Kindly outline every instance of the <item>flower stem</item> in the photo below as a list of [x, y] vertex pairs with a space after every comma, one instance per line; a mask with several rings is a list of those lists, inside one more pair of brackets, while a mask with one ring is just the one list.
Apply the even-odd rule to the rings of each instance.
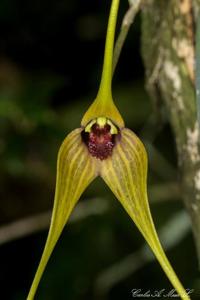
[[114, 50], [113, 59], [113, 74], [114, 74], [120, 55], [124, 44], [128, 34], [130, 28], [135, 18], [135, 17], [139, 10], [141, 6], [142, 1], [140, 0], [135, 0], [133, 1], [129, 1], [130, 3], [129, 7], [127, 11], [124, 16], [121, 27], [120, 32], [116, 41]]
[[111, 6], [108, 24], [107, 31], [105, 47], [104, 58], [102, 75], [99, 89], [97, 98], [99, 97], [105, 101], [107, 101], [112, 98], [112, 93], [111, 89], [112, 85], [112, 77], [113, 61], [113, 57], [114, 41], [115, 35], [116, 23], [119, 5], [119, 0], [112, 0], [112, 4]]
[[85, 127], [90, 121], [96, 118], [101, 117], [105, 117], [109, 119], [120, 128], [124, 128], [124, 122], [122, 117], [114, 103], [112, 96], [112, 82], [113, 64], [113, 60], [114, 44], [116, 24], [119, 5], [120, 0], [112, 0], [107, 30], [105, 46], [103, 67], [101, 80], [98, 92], [96, 98], [84, 115], [80, 124]]

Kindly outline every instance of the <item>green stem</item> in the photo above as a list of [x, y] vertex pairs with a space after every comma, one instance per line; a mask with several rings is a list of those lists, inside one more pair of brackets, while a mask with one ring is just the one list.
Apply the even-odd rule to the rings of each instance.
[[108, 23], [106, 38], [105, 46], [103, 67], [101, 80], [98, 92], [96, 98], [92, 104], [88, 109], [84, 115], [80, 124], [84, 127], [92, 120], [99, 117], [104, 117], [109, 119], [120, 128], [124, 128], [124, 122], [122, 117], [114, 103], [112, 96], [112, 82], [113, 64], [113, 60], [114, 44], [116, 24], [119, 5], [120, 0], [112, 0], [111, 6]]
[[112, 83], [112, 75], [113, 61], [113, 57], [114, 41], [115, 35], [116, 23], [119, 5], [119, 0], [112, 0], [112, 4], [111, 6], [108, 24], [107, 31], [105, 47], [104, 58], [102, 75], [99, 89], [97, 98], [98, 97], [99, 97], [105, 101], [107, 101], [110, 99], [112, 99], [111, 94], [112, 96], [112, 89], [111, 91]]
[[130, 28], [132, 23], [133, 23], [135, 17], [139, 10], [141, 6], [142, 1], [140, 0], [132, 0], [134, 1], [129, 1], [130, 3], [129, 9], [127, 11], [123, 19], [119, 35], [116, 41], [114, 50], [113, 63], [113, 74], [114, 74], [119, 58], [124, 44], [128, 34]]

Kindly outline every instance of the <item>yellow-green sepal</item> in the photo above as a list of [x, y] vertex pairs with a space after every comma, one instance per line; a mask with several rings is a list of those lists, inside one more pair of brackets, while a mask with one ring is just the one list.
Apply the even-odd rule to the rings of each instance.
[[136, 135], [127, 128], [121, 130], [121, 138], [114, 147], [112, 156], [106, 160], [101, 164], [100, 175], [121, 203], [144, 237], [152, 250], [167, 276], [179, 294], [181, 298], [186, 300], [190, 299], [176, 275], [167, 258], [163, 250], [156, 232], [150, 211], [147, 194], [147, 185], [146, 181], [147, 175], [147, 157], [145, 149], [142, 143]]
[[66, 137], [61, 146], [58, 154], [57, 165], [57, 170], [56, 187], [54, 204], [50, 227], [47, 239], [40, 262], [27, 298], [27, 300], [33, 300], [39, 283], [48, 261], [55, 246], [70, 215], [75, 205], [86, 188], [97, 175], [95, 160], [90, 156], [86, 147], [82, 141], [81, 134], [82, 129], [77, 129], [73, 131]]
[[84, 115], [81, 122], [81, 125], [85, 127], [90, 121], [99, 117], [104, 117], [109, 119], [120, 128], [124, 128], [124, 121], [116, 106], [113, 101], [112, 97], [105, 94], [106, 95], [98, 95], [97, 97], [89, 108]]

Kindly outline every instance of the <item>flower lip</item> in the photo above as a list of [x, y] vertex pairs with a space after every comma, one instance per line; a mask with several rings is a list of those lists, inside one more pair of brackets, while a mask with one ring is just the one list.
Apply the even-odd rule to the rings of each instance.
[[102, 160], [106, 159], [110, 156], [112, 155], [112, 151], [116, 143], [116, 138], [119, 134], [119, 130], [117, 126], [113, 124], [113, 122], [109, 119], [105, 117], [99, 117], [89, 122], [82, 132], [82, 138], [87, 147], [90, 154], [98, 159]]

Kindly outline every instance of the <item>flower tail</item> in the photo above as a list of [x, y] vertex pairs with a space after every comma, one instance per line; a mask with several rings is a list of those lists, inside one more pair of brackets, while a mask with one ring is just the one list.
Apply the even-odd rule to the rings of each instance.
[[147, 157], [145, 149], [142, 143], [133, 132], [128, 129], [123, 129], [121, 132], [121, 137], [113, 150], [112, 158], [107, 159], [102, 166], [100, 173], [101, 176], [121, 203], [144, 237], [149, 245], [172, 284], [179, 294], [182, 299], [190, 299], [176, 275], [165, 254], [160, 243], [154, 226], [149, 207], [147, 195], [147, 185], [146, 181], [147, 173]]
[[76, 129], [67, 136], [60, 148], [58, 156], [57, 167], [57, 174], [55, 198], [52, 216], [51, 223], [45, 247], [36, 273], [27, 300], [33, 300], [39, 283], [48, 261], [55, 246], [70, 215], [75, 205], [83, 192], [90, 183], [96, 176], [96, 169], [94, 163], [81, 139], [81, 129]]

